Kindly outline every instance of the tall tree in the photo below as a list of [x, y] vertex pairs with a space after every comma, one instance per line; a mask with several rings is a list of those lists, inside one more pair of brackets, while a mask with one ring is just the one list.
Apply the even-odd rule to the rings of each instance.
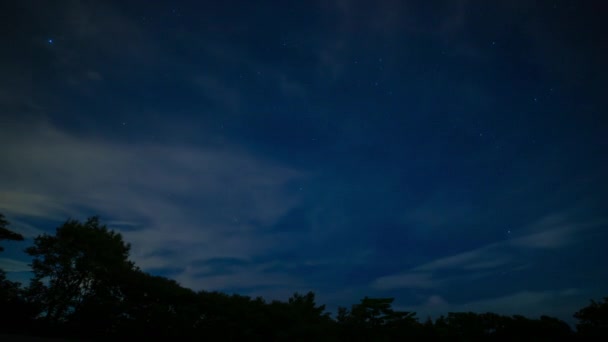
[[[95, 307], [99, 315], [105, 314], [106, 318], [99, 316], [94, 318], [100, 325], [107, 321], [111, 310], [107, 310], [107, 306], [121, 301], [120, 280], [126, 272], [131, 272], [134, 268], [134, 264], [128, 260], [130, 245], [123, 242], [122, 236], [101, 224], [98, 217], [91, 217], [84, 223], [74, 220], [69, 220], [56, 229], [55, 235], [42, 235], [35, 238], [33, 246], [26, 249], [27, 253], [33, 257], [32, 268], [34, 275], [28, 290], [31, 299], [40, 306], [40, 316], [50, 324], [65, 323], [82, 312], [90, 312], [86, 308]], [[101, 310], [102, 305], [105, 309]]]

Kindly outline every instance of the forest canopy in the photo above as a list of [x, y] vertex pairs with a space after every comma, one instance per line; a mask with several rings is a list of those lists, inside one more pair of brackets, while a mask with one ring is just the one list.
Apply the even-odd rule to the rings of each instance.
[[[365, 298], [348, 308], [340, 306], [334, 319], [324, 306], [317, 303], [313, 292], [295, 293], [286, 301], [268, 301], [258, 298], [207, 291], [193, 291], [168, 278], [149, 274], [140, 269], [129, 259], [130, 247], [121, 234], [110, 229], [97, 217], [91, 217], [83, 222], [71, 219], [59, 226], [53, 234], [41, 234], [24, 250], [32, 259], [31, 265], [33, 276], [29, 284], [25, 285], [8, 280], [5, 272], [0, 270], [0, 308], [3, 318], [0, 322], [0, 333], [62, 337], [94, 340], [123, 336], [166, 338], [185, 340], [203, 340], [334, 341], [389, 341], [409, 338], [429, 340], [558, 340], [607, 336], [608, 316], [608, 297], [599, 302], [593, 301], [573, 315], [579, 321], [574, 330], [565, 322], [549, 316], [533, 319], [518, 315], [506, 316], [493, 313], [451, 312], [434, 320], [421, 321], [416, 313], [396, 310], [391, 306], [395, 298]], [[23, 236], [10, 230], [8, 221], [0, 213], [0, 240], [23, 241]]]

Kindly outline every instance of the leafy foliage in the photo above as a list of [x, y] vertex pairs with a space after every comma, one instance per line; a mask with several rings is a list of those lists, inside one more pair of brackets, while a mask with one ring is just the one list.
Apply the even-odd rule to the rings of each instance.
[[446, 316], [442, 316], [435, 321], [435, 330], [438, 338], [446, 340], [523, 340], [546, 341], [563, 340], [572, 336], [572, 332], [568, 324], [560, 320], [542, 315], [540, 319], [530, 319], [520, 315], [508, 316], [504, 316], [493, 313], [487, 313], [479, 314], [471, 312], [451, 312]]
[[608, 297], [604, 297], [602, 302], [596, 302], [592, 300], [591, 303], [574, 314], [574, 317], [578, 319], [577, 329], [582, 335], [592, 337], [608, 336]]
[[[194, 292], [167, 278], [148, 274], [137, 268], [129, 259], [130, 246], [122, 240], [122, 236], [102, 225], [96, 216], [83, 223], [75, 220], [69, 220], [56, 229], [55, 235], [40, 235], [26, 251], [33, 258], [32, 265], [34, 276], [28, 288], [7, 280], [4, 273], [0, 272], [0, 314], [7, 319], [0, 320], [0, 332], [34, 332], [40, 335], [51, 335], [81, 339], [101, 339], [131, 337], [146, 339], [246, 341], [253, 340], [276, 341], [383, 341], [410, 340], [463, 341], [491, 340], [562, 341], [579, 336], [597, 339], [607, 336], [608, 298], [599, 303], [593, 301], [574, 315], [579, 321], [576, 336], [565, 322], [548, 316], [532, 319], [521, 316], [505, 316], [492, 313], [451, 312], [434, 320], [429, 318], [423, 323], [419, 323], [415, 313], [393, 309], [394, 298], [365, 298], [348, 308], [340, 307], [334, 320], [322, 305], [317, 305], [313, 291], [305, 294], [296, 293], [287, 300], [266, 302], [263, 298], [204, 291]], [[4, 230], [8, 223], [1, 217]]]
[[341, 333], [348, 336], [350, 340], [360, 340], [367, 341], [373, 338], [379, 340], [389, 340], [406, 337], [419, 334], [421, 330], [414, 313], [410, 312], [396, 311], [392, 309], [392, 304], [395, 298], [374, 298], [364, 297], [359, 304], [352, 305], [351, 309], [340, 308], [338, 312], [338, 323], [342, 326]]
[[[57, 229], [55, 235], [41, 235], [34, 240], [34, 245], [25, 250], [33, 259], [32, 266], [34, 277], [28, 290], [29, 294], [39, 305], [41, 310], [40, 315], [51, 325], [68, 322], [71, 317], [82, 315], [94, 308], [110, 315], [108, 307], [121, 299], [119, 281], [121, 276], [135, 267], [128, 259], [130, 246], [124, 243], [120, 234], [108, 230], [106, 226], [101, 225], [97, 217], [91, 217], [84, 224], [70, 219]], [[100, 323], [104, 320], [96, 317]]]
[[123, 296], [120, 315], [117, 320], [118, 324], [118, 330], [125, 333], [134, 333], [141, 336], [157, 337], [173, 337], [187, 335], [193, 327], [197, 317], [196, 304], [196, 295], [192, 290], [181, 287], [177, 282], [163, 277], [153, 276], [138, 270], [134, 270], [125, 274], [121, 281], [121, 292]]

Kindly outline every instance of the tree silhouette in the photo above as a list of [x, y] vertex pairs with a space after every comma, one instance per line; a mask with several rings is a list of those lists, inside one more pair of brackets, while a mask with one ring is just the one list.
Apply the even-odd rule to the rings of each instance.
[[434, 332], [438, 339], [454, 341], [491, 340], [509, 341], [514, 340], [523, 340], [544, 341], [567, 340], [572, 337], [572, 332], [568, 324], [558, 319], [542, 315], [540, 319], [531, 319], [520, 315], [508, 316], [499, 315], [494, 313], [484, 313], [480, 314], [472, 312], [451, 312], [446, 316], [442, 316], [436, 320], [434, 327]]
[[323, 340], [325, 333], [328, 329], [330, 321], [329, 313], [325, 312], [325, 305], [321, 305], [317, 306], [315, 302], [315, 294], [312, 292], [303, 295], [296, 292], [289, 298], [287, 302], [273, 301], [268, 308], [269, 315], [268, 320], [278, 327], [278, 331], [277, 338], [299, 341]]
[[[418, 322], [415, 313], [392, 309], [393, 298], [364, 298], [349, 308], [339, 307], [335, 320], [331, 318], [324, 305], [317, 305], [314, 292], [302, 294], [296, 292], [286, 301], [274, 300], [268, 303], [262, 297], [252, 298], [242, 295], [203, 291], [195, 292], [168, 278], [149, 274], [137, 268], [129, 259], [130, 246], [122, 240], [122, 236], [102, 225], [97, 217], [90, 217], [84, 223], [70, 219], [57, 228], [54, 235], [45, 234], [38, 236], [26, 251], [33, 259], [31, 266], [35, 275], [29, 286], [24, 289], [17, 283], [8, 280], [0, 270], [0, 332], [24, 332], [75, 338], [82, 340], [132, 337], [142, 339], [249, 341], [386, 341], [409, 340], [466, 341], [488, 340], [493, 341], [566, 341], [575, 337], [569, 325], [558, 319], [546, 316], [534, 320], [520, 315], [506, 316], [491, 313], [451, 312], [433, 321], [430, 317], [422, 324]], [[577, 335], [584, 340], [598, 340], [608, 335], [608, 297], [601, 302], [594, 302], [573, 314], [579, 321]], [[0, 214], [1, 239], [19, 240], [20, 236], [7, 229], [8, 223]]]
[[[3, 312], [11, 314], [9, 315], [2, 315], [3, 319], [0, 319], [0, 327], [4, 330], [11, 331], [18, 330], [29, 325], [33, 314], [32, 307], [27, 304], [23, 297], [23, 293], [20, 283], [11, 281], [7, 279], [5, 271], [0, 268], [0, 307]], [[9, 223], [0, 212], [0, 240], [23, 241], [23, 236], [8, 229]], [[0, 245], [0, 253], [4, 250]]]
[[118, 331], [125, 334], [158, 338], [163, 337], [182, 337], [192, 334], [197, 317], [196, 296], [194, 291], [180, 286], [176, 281], [162, 277], [150, 275], [139, 270], [133, 270], [124, 274], [121, 283], [121, 314], [117, 321]]
[[33, 259], [31, 266], [34, 276], [27, 290], [31, 299], [39, 305], [41, 317], [50, 325], [66, 323], [72, 318], [91, 311], [89, 308], [93, 307], [97, 309], [95, 320], [102, 324], [109, 317], [103, 317], [101, 313], [108, 314], [108, 307], [121, 299], [119, 282], [121, 275], [133, 269], [134, 265], [128, 259], [130, 246], [123, 242], [121, 235], [100, 224], [98, 217], [92, 217], [83, 223], [70, 219], [57, 229], [54, 236], [44, 234], [35, 238], [34, 245], [25, 250]]
[[590, 304], [576, 312], [573, 316], [578, 320], [577, 329], [579, 334], [586, 337], [604, 337], [608, 336], [608, 297], [604, 297], [602, 302], [597, 302], [592, 299]]
[[422, 326], [418, 323], [414, 313], [410, 312], [396, 311], [392, 309], [392, 304], [395, 298], [374, 298], [364, 297], [359, 304], [352, 305], [350, 311], [344, 308], [338, 308], [338, 323], [343, 327], [341, 331], [344, 338], [355, 340], [360, 340], [367, 341], [371, 339], [384, 340], [389, 340], [416, 335], [422, 330]]
[[490, 327], [485, 325], [482, 318], [477, 313], [469, 312], [449, 312], [447, 316], [441, 316], [436, 320], [435, 325], [441, 337], [457, 340], [465, 340], [469, 339], [473, 340], [477, 339], [478, 340], [493, 333], [493, 329]]
[[[17, 241], [23, 241], [24, 237], [20, 234], [14, 232], [8, 229], [9, 222], [7, 221], [2, 213], [0, 213], [0, 241], [4, 240]], [[4, 249], [1, 245], [0, 247], [0, 251], [1, 253]]]

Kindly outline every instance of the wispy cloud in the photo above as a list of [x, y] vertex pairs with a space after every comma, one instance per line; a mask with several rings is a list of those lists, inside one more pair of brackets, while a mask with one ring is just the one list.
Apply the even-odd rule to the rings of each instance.
[[[524, 264], [529, 265], [530, 260], [526, 259], [527, 251], [560, 248], [579, 241], [592, 228], [596, 228], [606, 224], [606, 220], [582, 221], [577, 221], [565, 213], [548, 215], [521, 229], [522, 235], [518, 237], [509, 238], [474, 249], [433, 260], [415, 267], [405, 272], [384, 276], [377, 279], [371, 285], [378, 289], [413, 288], [431, 288], [447, 284], [451, 281], [465, 277], [477, 278], [490, 275], [497, 271], [520, 269]], [[453, 276], [453, 271], [458, 271], [458, 276]]]
[[300, 281], [298, 277], [284, 273], [276, 272], [269, 272], [265, 271], [267, 264], [249, 264], [245, 265], [239, 265], [231, 268], [223, 268], [220, 273], [211, 272], [209, 267], [197, 265], [189, 266], [174, 277], [183, 285], [197, 289], [203, 288], [207, 290], [238, 289], [245, 292], [262, 288], [274, 288], [279, 287], [291, 289], [301, 287]]
[[[508, 244], [502, 243], [494, 243], [472, 250], [437, 259], [420, 265], [413, 268], [408, 271], [378, 278], [371, 284], [375, 288], [384, 290], [400, 288], [434, 288], [464, 277], [472, 279], [488, 274], [481, 271], [487, 272], [509, 264], [514, 259], [508, 251]], [[456, 276], [453, 274], [446, 275], [441, 271], [459, 271]]]
[[[10, 224], [10, 229], [20, 234], [26, 238], [33, 238], [44, 233], [44, 230], [38, 228], [31, 224], [25, 222], [24, 220], [12, 218]], [[0, 208], [4, 208], [2, 204], [5, 202], [0, 201]], [[43, 213], [43, 211], [38, 211], [38, 213]], [[31, 217], [38, 215], [28, 215]], [[43, 217], [46, 217], [46, 215], [42, 214]], [[5, 209], [0, 209], [3, 210]]]
[[503, 264], [505, 262], [500, 262], [502, 259], [502, 253], [498, 251], [503, 247], [503, 243], [495, 243], [476, 249], [442, 258], [421, 265], [414, 268], [415, 271], [434, 271], [444, 269], [476, 269], [483, 268], [484, 262], [490, 268]]
[[[264, 230], [279, 219], [299, 202], [297, 194], [290, 193], [286, 187], [289, 183], [307, 177], [304, 173], [256, 156], [236, 147], [201, 147], [121, 143], [81, 137], [61, 130], [45, 122], [38, 122], [25, 127], [1, 127], [0, 142], [6, 166], [0, 172], [0, 210], [10, 218], [16, 217], [22, 220], [32, 217], [64, 221], [68, 216], [82, 219], [84, 215], [99, 214], [109, 220], [110, 225], [123, 232], [125, 240], [133, 244], [132, 256], [144, 269], [186, 265], [197, 260], [218, 257], [248, 257], [274, 249], [282, 241]], [[196, 273], [184, 272], [179, 279], [193, 285], [197, 280], [185, 280]], [[162, 257], [155, 252], [168, 249], [174, 252]]]
[[581, 221], [577, 221], [563, 215], [550, 215], [527, 227], [529, 234], [516, 238], [511, 241], [512, 245], [519, 247], [547, 249], [559, 248], [577, 242], [593, 229], [608, 224], [608, 219], [600, 217], [592, 220]]
[[411, 273], [398, 274], [394, 275], [386, 276], [375, 280], [373, 284], [374, 287], [381, 290], [385, 289], [402, 288], [427, 288], [436, 287], [441, 282], [437, 279], [433, 279], [432, 275], [428, 273], [411, 272]]
[[556, 248], [561, 247], [572, 242], [573, 234], [581, 228], [580, 225], [575, 225], [571, 226], [566, 226], [554, 228], [550, 230], [532, 234], [513, 240], [513, 245], [530, 248]]

